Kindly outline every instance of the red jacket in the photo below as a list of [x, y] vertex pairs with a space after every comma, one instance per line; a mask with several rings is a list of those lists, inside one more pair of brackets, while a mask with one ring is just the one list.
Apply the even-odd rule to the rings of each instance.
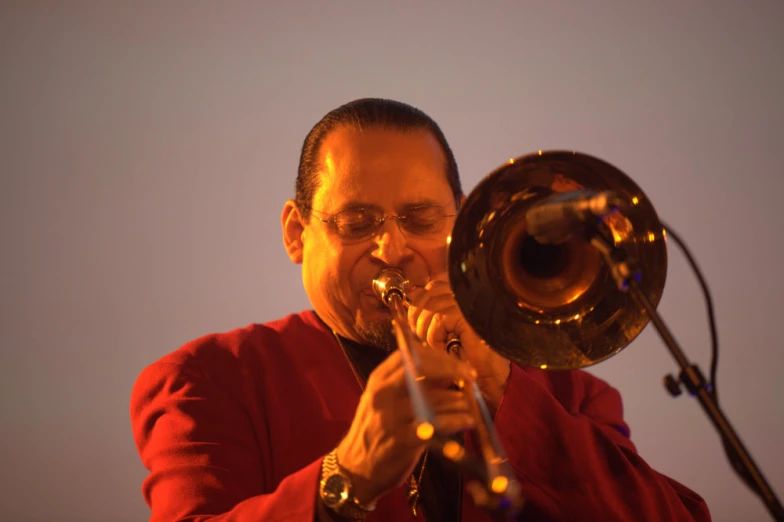
[[[133, 388], [130, 411], [134, 437], [144, 466], [151, 471], [142, 488], [154, 522], [197, 521], [286, 521], [309, 522], [313, 520], [321, 460], [347, 432], [359, 400], [360, 388], [337, 342], [313, 312], [307, 311], [263, 325], [259, 324], [194, 340], [144, 369]], [[585, 522], [635, 521], [643, 522], [710, 521], [706, 504], [696, 493], [654, 470], [637, 454], [624, 421], [619, 392], [585, 371], [550, 372], [513, 366], [508, 387], [494, 421], [511, 465], [517, 472], [526, 502], [534, 504], [546, 520]], [[402, 487], [382, 498], [367, 522], [412, 520]], [[491, 520], [464, 494], [462, 521], [473, 522]]]

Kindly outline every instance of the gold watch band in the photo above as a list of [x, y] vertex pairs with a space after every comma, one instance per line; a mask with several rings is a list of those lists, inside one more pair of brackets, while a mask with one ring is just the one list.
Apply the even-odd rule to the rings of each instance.
[[[352, 520], [364, 520], [367, 515], [374, 510], [375, 505], [363, 506], [353, 495], [351, 480], [346, 472], [340, 467], [335, 450], [332, 450], [322, 461], [320, 486], [319, 491], [321, 499], [325, 506], [339, 516]], [[341, 489], [339, 493], [333, 490], [336, 486]]]

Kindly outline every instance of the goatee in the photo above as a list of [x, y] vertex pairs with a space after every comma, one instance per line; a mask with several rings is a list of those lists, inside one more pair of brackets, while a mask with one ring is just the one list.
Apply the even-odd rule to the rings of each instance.
[[383, 351], [389, 353], [393, 351], [397, 348], [397, 343], [392, 324], [392, 319], [389, 318], [358, 325], [358, 332], [361, 336], [366, 344]]

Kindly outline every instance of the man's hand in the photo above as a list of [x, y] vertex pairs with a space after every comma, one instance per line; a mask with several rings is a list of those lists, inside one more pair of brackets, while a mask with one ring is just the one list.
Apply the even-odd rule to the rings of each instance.
[[425, 341], [432, 347], [439, 351], [445, 351], [450, 334], [459, 335], [463, 351], [457, 355], [470, 363], [477, 373], [476, 381], [486, 402], [493, 412], [498, 408], [506, 388], [511, 369], [510, 361], [491, 349], [472, 329], [460, 311], [447, 280], [439, 278], [431, 281], [422, 289], [414, 289], [407, 295], [413, 300], [408, 310], [409, 323], [419, 338]]
[[[371, 373], [348, 433], [336, 450], [339, 464], [350, 474], [354, 485], [354, 494], [361, 503], [369, 504], [390, 490], [403, 484], [414, 469], [425, 448], [425, 444], [416, 435], [417, 422], [412, 407], [401, 354], [397, 351], [392, 354]], [[419, 351], [420, 369], [425, 399], [430, 405], [436, 430], [443, 433], [453, 433], [472, 428], [475, 423], [466, 391], [449, 390], [450, 385], [462, 379], [469, 383], [473, 378], [472, 370], [468, 365], [444, 353], [423, 346]]]

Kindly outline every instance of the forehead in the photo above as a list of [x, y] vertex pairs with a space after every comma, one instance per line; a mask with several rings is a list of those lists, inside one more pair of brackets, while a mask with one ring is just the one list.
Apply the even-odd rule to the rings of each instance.
[[441, 146], [432, 134], [425, 130], [402, 131], [380, 127], [371, 127], [361, 131], [347, 127], [339, 127], [331, 132], [324, 140], [319, 152], [319, 167], [320, 185], [314, 196], [314, 206], [325, 211], [334, 211], [347, 205], [358, 204], [372, 205], [393, 211], [403, 206], [432, 200], [446, 206], [454, 199], [446, 177], [446, 159]]

